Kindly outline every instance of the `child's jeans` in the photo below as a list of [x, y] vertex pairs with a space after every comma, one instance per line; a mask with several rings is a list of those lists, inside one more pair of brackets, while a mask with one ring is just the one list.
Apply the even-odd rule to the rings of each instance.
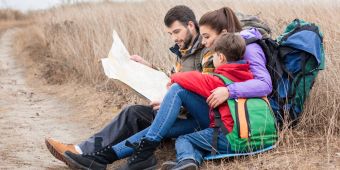
[[[119, 158], [121, 159], [131, 155], [133, 153], [133, 149], [125, 145], [127, 140], [132, 143], [140, 141], [144, 135], [148, 140], [153, 141], [160, 141], [164, 138], [177, 137], [184, 134], [188, 134], [199, 130], [209, 128], [209, 107], [207, 103], [206, 104], [206, 99], [181, 87], [181, 86], [177, 84], [173, 84], [170, 88], [163, 100], [163, 101], [157, 114], [154, 121], [152, 122], [151, 126], [133, 135], [127, 139], [113, 146], [113, 149]], [[181, 106], [184, 106], [188, 111], [188, 119], [177, 119]]]
[[[211, 153], [212, 147], [213, 131], [215, 130], [212, 128], [209, 128], [189, 134], [183, 135], [177, 138], [176, 143], [177, 162], [179, 162], [186, 159], [192, 159], [196, 161], [200, 164], [202, 163], [204, 156], [205, 156]], [[230, 145], [226, 137], [223, 133], [219, 133], [217, 141], [217, 154], [224, 154], [233, 153], [230, 149]]]

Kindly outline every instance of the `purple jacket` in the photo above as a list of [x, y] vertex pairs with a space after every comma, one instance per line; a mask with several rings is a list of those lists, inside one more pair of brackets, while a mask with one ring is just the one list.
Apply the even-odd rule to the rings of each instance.
[[[250, 65], [250, 71], [254, 74], [254, 79], [243, 82], [239, 82], [231, 84], [227, 86], [230, 94], [229, 98], [232, 99], [236, 98], [240, 98], [261, 97], [266, 96], [271, 93], [272, 89], [272, 84], [270, 75], [266, 67], [266, 58], [261, 48], [258, 44], [254, 43], [246, 46], [246, 51], [243, 59], [248, 61]], [[241, 31], [240, 33], [243, 38], [248, 39], [254, 37], [261, 39], [262, 37], [261, 33], [257, 29], [253, 28], [252, 29], [246, 30]]]

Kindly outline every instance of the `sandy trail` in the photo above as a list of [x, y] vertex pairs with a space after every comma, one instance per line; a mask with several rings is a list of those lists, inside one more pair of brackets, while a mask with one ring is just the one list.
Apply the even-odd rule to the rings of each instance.
[[46, 148], [44, 142], [44, 138], [48, 136], [52, 136], [58, 139], [68, 142], [72, 142], [76, 141], [80, 134], [89, 133], [85, 125], [78, 125], [67, 118], [72, 112], [72, 107], [51, 94], [41, 92], [34, 88], [28, 87], [25, 81], [24, 70], [17, 65], [13, 57], [9, 56], [12, 42], [12, 36], [16, 30], [9, 30], [2, 35], [0, 41], [0, 137], [0, 169], [64, 169], [68, 168], [64, 164], [53, 157]]

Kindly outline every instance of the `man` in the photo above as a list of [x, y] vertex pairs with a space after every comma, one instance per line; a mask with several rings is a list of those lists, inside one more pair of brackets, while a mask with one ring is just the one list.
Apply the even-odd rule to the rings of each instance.
[[[78, 154], [84, 154], [93, 153], [103, 148], [112, 146], [126, 139], [136, 133], [150, 126], [161, 102], [153, 100], [149, 106], [141, 105], [133, 105], [125, 108], [107, 125], [103, 129], [84, 141], [76, 145], [72, 144], [65, 144], [50, 138], [45, 140], [47, 147], [53, 156], [62, 161], [65, 162], [64, 152], [69, 151]], [[175, 44], [174, 46], [170, 48], [170, 51], [176, 54], [176, 65], [172, 70], [172, 72], [180, 72], [191, 71], [195, 70], [205, 72], [213, 70], [213, 66], [209, 64], [202, 64], [202, 60], [210, 57], [210, 55], [201, 43], [201, 38], [199, 34], [199, 30], [195, 15], [191, 9], [186, 6], [181, 5], [171, 8], [164, 17], [164, 22], [167, 28], [167, 30]], [[141, 56], [134, 55], [130, 58], [135, 61], [151, 67], [154, 67], [149, 62], [145, 61]], [[110, 159], [110, 150], [104, 159]]]

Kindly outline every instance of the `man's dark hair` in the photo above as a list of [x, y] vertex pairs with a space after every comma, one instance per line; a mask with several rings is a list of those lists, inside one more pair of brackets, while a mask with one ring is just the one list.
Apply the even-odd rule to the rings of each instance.
[[225, 32], [227, 33], [223, 33], [217, 37], [217, 38], [214, 42], [212, 48], [212, 52], [216, 52], [221, 53], [225, 56], [228, 62], [237, 61], [242, 59], [246, 49], [246, 44], [244, 39], [239, 35], [233, 33], [229, 33]]
[[194, 13], [190, 8], [184, 5], [178, 5], [168, 10], [164, 18], [164, 22], [167, 27], [170, 27], [175, 21], [179, 21], [180, 22], [185, 26], [187, 26], [190, 20], [191, 21], [195, 24], [195, 25], [197, 32], [199, 29], [198, 24]]

